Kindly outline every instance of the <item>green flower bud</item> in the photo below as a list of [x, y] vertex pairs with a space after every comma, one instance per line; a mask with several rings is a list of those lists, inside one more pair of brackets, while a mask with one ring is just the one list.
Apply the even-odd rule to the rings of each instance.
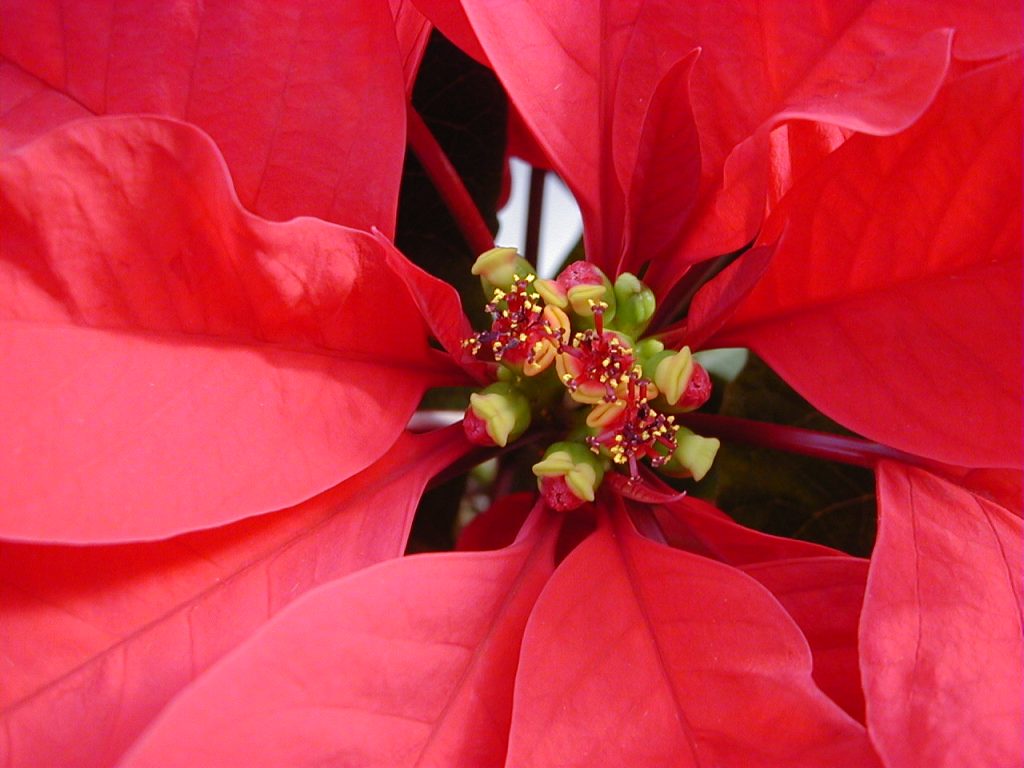
[[485, 296], [490, 300], [496, 288], [507, 292], [511, 287], [516, 277], [521, 278], [536, 274], [534, 269], [525, 259], [520, 256], [515, 248], [507, 247], [496, 247], [485, 252], [477, 258], [471, 269], [472, 274], [480, 276], [483, 289]]
[[592, 502], [604, 476], [604, 461], [583, 445], [572, 442], [559, 442], [551, 445], [545, 453], [543, 460], [533, 466], [532, 471], [538, 478], [538, 487], [550, 507], [560, 511], [567, 511], [587, 502]]
[[720, 441], [716, 438], [707, 438], [697, 435], [687, 428], [680, 427], [676, 434], [677, 447], [669, 461], [661, 467], [660, 471], [671, 476], [682, 477], [692, 476], [697, 481], [701, 480], [710, 469], [720, 446]]
[[653, 318], [656, 306], [656, 301], [653, 292], [636, 277], [630, 273], [623, 273], [617, 279], [614, 285], [614, 292], [617, 308], [615, 316], [615, 325], [621, 331], [635, 338], [640, 336], [646, 329]]
[[654, 365], [654, 373], [653, 380], [660, 393], [670, 405], [675, 405], [686, 391], [694, 371], [694, 361], [688, 346], [684, 346], [681, 350], [666, 355], [662, 354], [657, 356], [657, 361]]
[[467, 413], [466, 422], [471, 425], [482, 423], [487, 435], [495, 445], [503, 447], [517, 439], [527, 430], [531, 420], [531, 411], [528, 399], [512, 384], [504, 382], [497, 382], [470, 396], [470, 405]]

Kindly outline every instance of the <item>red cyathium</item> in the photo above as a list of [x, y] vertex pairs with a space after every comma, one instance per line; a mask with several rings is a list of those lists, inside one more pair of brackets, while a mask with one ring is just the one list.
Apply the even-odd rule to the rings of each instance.
[[[693, 450], [678, 451], [676, 417], [658, 409], [692, 410], [705, 402], [710, 394], [708, 373], [692, 357], [688, 348], [672, 353], [656, 340], [633, 339], [616, 326], [619, 319], [627, 320], [627, 328], [644, 327], [657, 308], [653, 299], [644, 303], [642, 316], [635, 310], [616, 314], [612, 284], [599, 268], [583, 261], [570, 265], [554, 280], [538, 284], [532, 269], [510, 249], [502, 249], [501, 260], [504, 265], [516, 263], [525, 276], [489, 269], [498, 254], [491, 250], [481, 255], [473, 269], [494, 292], [486, 308], [492, 319], [491, 327], [464, 340], [462, 345], [475, 357], [498, 364], [496, 375], [500, 382], [473, 396], [463, 426], [472, 442], [505, 446], [516, 423], [515, 437], [522, 434], [527, 425], [541, 420], [521, 411], [535, 411], [556, 430], [560, 427], [570, 433], [565, 438], [603, 458], [599, 464], [546, 457], [535, 469], [541, 491], [556, 509], [566, 510], [592, 500], [608, 461], [626, 470], [632, 483], [640, 482], [640, 462], [645, 460], [656, 469], [672, 462], [673, 474], [704, 476], [718, 446], [718, 440], [697, 438], [706, 446], [695, 462]], [[626, 273], [615, 283], [625, 282], [638, 294], [650, 292], [636, 277]], [[566, 501], [565, 493], [576, 493], [575, 502]]]

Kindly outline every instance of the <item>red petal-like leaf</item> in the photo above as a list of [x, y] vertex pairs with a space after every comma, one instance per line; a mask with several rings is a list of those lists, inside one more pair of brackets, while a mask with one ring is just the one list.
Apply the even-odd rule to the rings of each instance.
[[860, 640], [869, 732], [888, 768], [1020, 766], [1024, 754], [1024, 642], [1022, 638], [1022, 569], [1024, 529], [1020, 518], [1001, 507], [926, 472], [886, 462], [879, 469], [880, 528], [871, 563], [860, 631]]
[[378, 231], [373, 232], [382, 248], [390, 268], [401, 278], [428, 326], [431, 333], [453, 360], [460, 365], [467, 374], [481, 384], [489, 383], [493, 378], [493, 371], [468, 354], [462, 342], [472, 335], [473, 329], [462, 309], [459, 293], [449, 284], [435, 277], [414, 264], [402, 255], [392, 243]]
[[551, 572], [555, 527], [550, 519], [540, 519], [519, 543], [497, 552], [421, 555], [382, 564], [316, 590], [274, 619], [262, 631], [177, 698], [123, 762], [124, 768], [192, 766], [215, 768], [338, 765], [391, 768], [403, 766], [486, 766], [499, 764], [505, 753], [512, 706], [511, 697], [523, 629], [537, 596]]
[[754, 288], [770, 263], [776, 244], [754, 246], [701, 288], [693, 298], [686, 318], [679, 323], [664, 330], [659, 337], [667, 347], [678, 348], [685, 344], [695, 350], [703, 347], [708, 338], [725, 324], [736, 307]]
[[415, 3], [445, 37], [456, 45], [464, 52], [485, 66], [489, 66], [489, 62], [482, 48], [459, 0], [415, 0]]
[[455, 548], [462, 551], [493, 550], [508, 546], [514, 541], [536, 501], [537, 494], [529, 492], [523, 492], [500, 497], [485, 511], [476, 516], [461, 532]]
[[25, 540], [94, 543], [166, 537], [298, 503], [366, 467], [394, 442], [426, 388], [450, 376], [454, 366], [430, 347], [419, 311], [372, 236], [307, 218], [279, 224], [255, 218], [239, 208], [214, 145], [193, 127], [157, 118], [110, 118], [78, 121], [6, 157], [2, 162], [0, 283], [0, 423], [4, 423], [4, 446], [0, 453], [0, 536]]
[[[404, 80], [392, 16], [386, 0], [351, 2], [263, 2], [252, 0], [211, 2], [156, 0], [98, 4], [87, 0], [4, 0], [0, 5], [5, 27], [0, 52], [10, 63], [94, 114], [157, 113], [195, 123], [214, 138], [226, 158], [243, 205], [274, 220], [309, 214], [365, 229], [373, 225], [392, 235], [405, 145]], [[38, 109], [39, 131], [54, 126], [52, 117]]]
[[417, 74], [432, 31], [431, 24], [416, 7], [411, 0], [390, 0], [391, 9], [394, 17], [396, 33], [405, 81], [406, 94], [411, 97]]
[[541, 595], [524, 636], [507, 764], [511, 767], [627, 765], [718, 766], [866, 766], [876, 764], [864, 730], [818, 690], [811, 677], [811, 655], [797, 627], [770, 594], [745, 574], [713, 561], [651, 543], [637, 535], [620, 516], [614, 531], [602, 527], [568, 556]]
[[76, 101], [51, 88], [41, 81], [7, 61], [0, 59], [0, 150], [5, 151], [23, 144], [67, 122], [93, 115]]
[[654, 264], [648, 278], [654, 286], [671, 286], [692, 261], [738, 249], [751, 241], [760, 227], [769, 195], [777, 185], [786, 183], [789, 169], [776, 170], [771, 161], [770, 131], [787, 120], [814, 120], [874, 134], [891, 134], [909, 126], [931, 102], [947, 70], [951, 35], [931, 19], [901, 28], [873, 1], [833, 3], [816, 15], [792, 4], [772, 4], [751, 13], [748, 2], [702, 3], [676, 24], [702, 52], [691, 82], [691, 101], [701, 138], [702, 172], [700, 199], [678, 254]]
[[[540, 148], [554, 163], [555, 168], [571, 187], [580, 205], [589, 229], [600, 226], [599, 208], [597, 110], [598, 44], [601, 39], [597, 13], [598, 4], [587, 4], [570, 10], [564, 3], [536, 3], [531, 0], [514, 0], [503, 4], [463, 2], [456, 16], [464, 15], [482, 49], [527, 125], [537, 138]], [[589, 248], [590, 259], [598, 258], [597, 250]], [[585, 130], [579, 130], [581, 123], [585, 123]]]
[[[544, 153], [572, 189], [584, 214], [588, 258], [614, 274], [622, 251], [626, 211], [625, 194], [630, 194], [635, 229], [647, 220], [641, 206], [658, 197], [630, 181], [639, 164], [640, 176], [647, 179], [646, 169], [669, 165], [684, 169], [671, 191], [673, 200], [690, 191], [689, 177], [699, 150], [688, 111], [679, 109], [679, 95], [685, 96], [694, 46], [676, 47], [668, 45], [646, 25], [639, 8], [621, 3], [579, 4], [520, 0], [499, 4], [463, 2], [464, 10], [487, 56]], [[684, 200], [669, 222], [657, 222], [655, 240], [660, 247], [675, 238], [690, 202]], [[672, 134], [672, 140], [663, 146], [656, 141]], [[635, 235], [644, 246], [644, 233], [638, 230]], [[674, 98], [674, 112], [663, 108]], [[667, 199], [660, 202], [671, 209], [672, 205]], [[677, 74], [666, 77], [675, 66]]]
[[689, 79], [699, 51], [695, 51], [676, 62], [652, 93], [634, 153], [628, 138], [616, 141], [616, 159], [626, 198], [625, 244], [616, 274], [627, 271], [637, 273], [645, 262], [669, 258], [682, 235], [691, 209], [696, 200], [700, 179], [699, 139], [692, 112], [689, 107]]
[[312, 587], [401, 553], [422, 488], [433, 474], [468, 448], [457, 426], [434, 434], [403, 436], [385, 458], [349, 481], [290, 510], [161, 542], [93, 547], [66, 547], [0, 543], [0, 656], [7, 662], [0, 691], [0, 752], [9, 768], [64, 765], [89, 768], [112, 765], [160, 709], [179, 690], [286, 605]]
[[838, 551], [815, 543], [766, 534], [740, 525], [712, 505], [695, 497], [689, 496], [676, 502], [655, 507], [654, 512], [667, 543], [675, 547], [713, 558], [732, 565], [741, 566], [767, 561], [840, 555]]
[[618, 472], [611, 472], [606, 474], [603, 483], [617, 495], [623, 498], [648, 504], [665, 504], [679, 501], [687, 496], [686, 491], [680, 492], [662, 482], [652, 473], [647, 473], [646, 477], [633, 478]]
[[673, 258], [657, 263], [649, 279], [664, 290], [696, 259], [733, 250], [751, 241], [759, 226], [774, 179], [769, 138], [772, 128], [787, 120], [815, 120], [876, 134], [893, 134], [913, 123], [930, 104], [947, 71], [952, 37], [956, 55], [983, 57], [1007, 54], [1022, 44], [1016, 9], [1003, 0], [982, 11], [952, 1], [898, 4], [866, 1], [831, 4], [816, 15], [786, 3], [754, 8], [741, 0], [683, 3], [607, 4], [539, 3], [531, 0], [491, 3], [468, 1], [462, 4], [484, 51], [553, 163], [581, 202], [588, 228], [588, 257], [607, 266], [618, 253], [622, 214], [606, 168], [636, 150], [643, 120], [655, 89], [670, 67], [697, 47], [701, 49], [690, 84], [690, 100], [700, 137], [701, 183], [698, 204], [682, 245]]
[[743, 570], [772, 592], [801, 629], [811, 649], [813, 657], [813, 678], [820, 688], [853, 717], [863, 723], [865, 706], [859, 669], [858, 644], [858, 629], [868, 569], [868, 560], [850, 557], [813, 557], [804, 559], [767, 562], [746, 566]]
[[979, 69], [952, 83], [922, 121], [900, 136], [882, 140], [864, 136], [852, 137], [777, 209], [778, 223], [787, 227], [767, 273], [714, 342], [754, 347], [791, 385], [828, 415], [855, 431], [907, 451], [965, 467], [1021, 467], [1021, 70], [1019, 58]]

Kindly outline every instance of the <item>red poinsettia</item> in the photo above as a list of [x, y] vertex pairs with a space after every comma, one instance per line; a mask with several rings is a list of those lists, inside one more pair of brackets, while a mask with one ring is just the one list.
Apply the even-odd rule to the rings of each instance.
[[[553, 162], [572, 181], [597, 172], [601, 198], [587, 208], [590, 252], [612, 275], [656, 256], [648, 274], [660, 300], [698, 256], [750, 240], [767, 197], [773, 205], [757, 246], [698, 294], [685, 324], [663, 330], [672, 345], [751, 344], [821, 409], [864, 434], [923, 458], [878, 463], [881, 532], [870, 564], [824, 548], [751, 533], [700, 502], [605, 485], [594, 506], [564, 518], [524, 495], [502, 499], [465, 538], [495, 550], [399, 558], [338, 578], [402, 552], [412, 509], [428, 478], [470, 449], [457, 429], [414, 436], [401, 430], [425, 387], [482, 378], [460, 349], [469, 332], [452, 291], [404, 262], [382, 237], [304, 217], [277, 224], [244, 211], [221, 164], [224, 153], [243, 204], [270, 217], [331, 212], [303, 202], [305, 172], [324, 170], [303, 140], [282, 174], [284, 209], [259, 204], [269, 154], [248, 193], [228, 139], [195, 113], [156, 108], [204, 126], [217, 143], [175, 120], [129, 117], [80, 121], [48, 133], [31, 104], [75, 92], [74, 44], [4, 52], [19, 78], [33, 71], [31, 57], [65, 64], [64, 81], [48, 69], [11, 116], [26, 143], [3, 158], [3, 416], [9, 446], [0, 452], [4, 675], [2, 752], [14, 764], [393, 765], [709, 764], [740, 765], [998, 765], [1020, 754], [1020, 518], [992, 499], [1014, 502], [1010, 468], [1019, 469], [1019, 62], [992, 29], [967, 27], [963, 56], [996, 62], [948, 65], [949, 31], [929, 17], [916, 46], [864, 33], [903, 68], [855, 109], [861, 132], [881, 112], [895, 138], [809, 130], [826, 144], [763, 129], [738, 168], [772, 157], [771, 174], [735, 176], [723, 159], [734, 137], [696, 104], [728, 90], [688, 51], [659, 71], [639, 59], [620, 69], [656, 77], [648, 120], [634, 120], [630, 88], [595, 90], [627, 110], [599, 145], [568, 159], [544, 137], [584, 114], [520, 99], [513, 65], [503, 69], [475, 10], [468, 8], [484, 48]], [[223, 67], [215, 30], [255, 29], [211, 11], [165, 27], [193, 31], [191, 83], [206, 61]], [[388, 231], [394, 186], [381, 205], [342, 223]], [[822, 46], [848, 67], [850, 99], [862, 66], [855, 34], [849, 48]], [[692, 157], [698, 135], [704, 176], [664, 173], [672, 156]], [[679, 131], [664, 100], [682, 95], [695, 106], [689, 130]], [[341, 102], [362, 105], [402, 98], [400, 85]], [[676, 26], [606, 23], [660, 40]], [[529, 49], [561, 62], [558, 33]], [[291, 31], [292, 57], [324, 50]], [[400, 153], [402, 137], [375, 124], [374, 138]], [[121, 37], [166, 29], [126, 18]], [[355, 29], [380, 31], [392, 22], [380, 11]], [[665, 224], [673, 198], [693, 214]], [[835, 118], [795, 108], [776, 117]], [[291, 59], [287, 91], [305, 82]], [[539, 76], [570, 69], [532, 62]], [[239, 147], [256, 147], [244, 119]], [[316, 34], [344, 29], [314, 18]], [[260, 35], [239, 47], [259, 53]], [[591, 94], [567, 80], [565, 93]], [[337, 194], [360, 194], [339, 180]]]

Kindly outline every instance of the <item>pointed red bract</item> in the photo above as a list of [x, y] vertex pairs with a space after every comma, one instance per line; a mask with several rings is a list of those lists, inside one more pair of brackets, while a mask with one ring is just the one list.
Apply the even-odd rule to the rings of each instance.
[[730, 567], [642, 540], [621, 517], [613, 532], [604, 526], [567, 556], [540, 597], [523, 640], [507, 766], [675, 765], [682, 766], [868, 766], [876, 764], [864, 730], [820, 692], [811, 679], [811, 655], [798, 629], [769, 593], [753, 580]]
[[[375, 226], [392, 235], [405, 145], [404, 78], [388, 0], [349, 2], [219, 2], [140, 0], [125, 3], [72, 1], [4, 0], [0, 7], [5, 22], [0, 52], [11, 64], [94, 114], [157, 113], [197, 124], [215, 140], [228, 162], [241, 202], [252, 211], [276, 220], [311, 214], [363, 229]], [[34, 109], [40, 130], [54, 127], [53, 115]]]
[[[951, 48], [958, 58], [986, 58], [1008, 54], [1022, 45], [1015, 5], [1001, 0], [982, 10], [951, 1], [896, 4], [867, 1], [836, 3], [814, 15], [784, 3], [752, 10], [743, 2], [569, 4], [520, 0], [503, 3], [463, 2], [474, 36], [463, 34], [467, 46], [479, 44], [554, 165], [578, 196], [587, 225], [588, 259], [612, 267], [618, 252], [623, 212], [609, 167], [618, 169], [618, 183], [630, 187], [614, 154], [635, 152], [644, 116], [656, 87], [671, 66], [696, 48], [700, 49], [688, 92], [699, 136], [701, 183], [681, 247], [669, 258], [659, 258], [648, 277], [657, 290], [666, 290], [694, 260], [744, 247], [758, 231], [767, 201], [790, 182], [791, 167], [775, 167], [771, 129], [792, 120], [811, 120], [885, 136], [906, 129], [927, 109], [947, 72]], [[677, 151], [664, 146], [660, 161], [678, 163]], [[816, 153], [834, 148], [836, 142], [814, 142]], [[655, 254], [631, 253], [636, 264]], [[810, 139], [798, 131], [796, 151]], [[444, 16], [433, 1], [426, 13]]]
[[696, 200], [700, 179], [699, 137], [689, 102], [690, 76], [700, 51], [693, 51], [670, 68], [651, 95], [638, 137], [616, 137], [616, 157], [618, 174], [625, 191], [625, 242], [613, 273], [638, 272], [645, 263], [670, 257], [683, 233], [691, 209]]
[[523, 492], [500, 497], [495, 500], [488, 509], [478, 515], [462, 530], [456, 543], [456, 549], [460, 551], [474, 551], [498, 549], [509, 545], [513, 542], [535, 503], [538, 494], [527, 492]]
[[214, 768], [338, 765], [390, 768], [405, 766], [497, 766], [504, 757], [512, 706], [511, 697], [523, 629], [535, 600], [551, 571], [555, 526], [543, 510], [531, 529], [512, 547], [494, 552], [423, 555], [386, 563], [317, 589], [269, 623], [262, 631], [178, 697], [122, 763], [123, 768], [195, 766]]
[[777, 225], [786, 229], [765, 276], [711, 344], [752, 346], [798, 391], [829, 416], [861, 434], [912, 453], [963, 466], [1021, 467], [1021, 71], [1019, 58], [979, 69], [952, 82], [924, 119], [902, 135], [882, 140], [860, 135], [850, 139], [777, 209]]
[[389, 0], [395, 24], [395, 29], [405, 82], [406, 94], [411, 97], [417, 74], [432, 31], [430, 23], [416, 7], [411, 0]]
[[11, 662], [0, 691], [0, 751], [11, 768], [62, 764], [85, 768], [111, 766], [170, 698], [282, 608], [314, 586], [402, 553], [415, 507], [426, 481], [468, 448], [457, 427], [430, 434], [403, 436], [384, 459], [345, 483], [290, 510], [162, 542], [81, 548], [0, 543], [0, 602], [4, 607], [0, 631], [0, 654]]
[[999, 506], [921, 470], [886, 462], [879, 469], [880, 530], [872, 558], [860, 630], [861, 664], [867, 704], [867, 721], [873, 742], [889, 768], [917, 768], [924, 765], [940, 768], [975, 768], [1020, 765], [1024, 755], [1024, 637], [1022, 633], [1022, 563], [1024, 559], [1024, 528], [1020, 518]]
[[456, 368], [428, 347], [426, 326], [402, 279], [388, 268], [381, 245], [371, 236], [307, 218], [277, 225], [248, 215], [238, 206], [214, 145], [195, 128], [158, 118], [108, 118], [76, 122], [3, 159], [0, 259], [0, 417], [5, 433], [0, 459], [0, 536], [33, 541], [108, 542], [165, 537], [296, 504], [366, 467], [393, 443], [427, 387], [450, 379]]
[[703, 347], [708, 339], [727, 322], [731, 314], [741, 302], [752, 291], [770, 263], [776, 244], [755, 246], [740, 256], [721, 273], [702, 286], [691, 302], [686, 318], [657, 335], [667, 347], [680, 347], [685, 344], [695, 350]]
[[813, 677], [818, 686], [855, 719], [864, 722], [864, 699], [858, 665], [858, 630], [869, 561], [852, 557], [811, 557], [759, 563], [743, 567], [744, 572], [756, 579], [776, 597], [803, 632], [813, 655]]
[[472, 335], [473, 330], [463, 310], [459, 294], [451, 285], [431, 275], [410, 261], [385, 237], [379, 231], [373, 230], [389, 266], [403, 282], [423, 317], [432, 335], [441, 345], [450, 358], [478, 383], [489, 383], [493, 373], [485, 364], [474, 359], [461, 343]]
[[718, 560], [738, 567], [761, 562], [799, 558], [836, 556], [838, 551], [815, 543], [766, 534], [740, 525], [709, 503], [694, 497], [687, 497], [676, 502], [655, 506], [653, 510], [665, 539], [671, 546]]
[[91, 112], [71, 98], [55, 90], [10, 62], [0, 58], [0, 151], [6, 151], [26, 143], [51, 130], [73, 120], [92, 116]]
[[482, 64], [489, 65], [487, 58], [466, 15], [461, 2], [454, 0], [415, 0], [416, 4], [444, 36], [456, 45], [464, 52]]
[[[488, 58], [545, 155], [572, 189], [584, 215], [588, 259], [614, 273], [626, 239], [641, 241], [636, 245], [664, 247], [676, 238], [691, 201], [676, 198], [689, 193], [699, 152], [691, 116], [679, 103], [685, 100], [693, 47], [650, 46], [649, 28], [636, 29], [638, 9], [622, 4], [577, 5], [521, 0], [498, 5], [472, 2], [462, 3], [466, 14]], [[670, 199], [656, 201], [663, 210], [671, 212], [669, 221], [655, 223], [654, 232], [647, 236], [637, 228], [649, 223], [644, 206], [658, 196], [631, 181], [637, 171], [643, 179], [651, 168], [674, 168], [674, 178], [663, 180]], [[631, 207], [633, 238], [625, 231], [627, 202]], [[672, 139], [661, 145], [655, 138]], [[664, 108], [672, 100], [675, 110]]]

